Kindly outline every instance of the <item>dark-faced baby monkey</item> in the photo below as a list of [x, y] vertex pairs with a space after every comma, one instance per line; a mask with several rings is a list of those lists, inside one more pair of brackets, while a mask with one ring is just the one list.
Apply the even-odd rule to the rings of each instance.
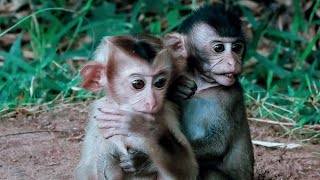
[[[173, 33], [166, 36], [165, 41], [166, 45], [176, 44], [174, 51], [180, 54], [180, 59], [187, 59], [188, 65], [188, 72], [191, 73], [196, 82], [198, 88], [194, 96], [190, 99], [180, 101], [180, 107], [182, 110], [181, 124], [183, 132], [191, 144], [199, 165], [199, 179], [218, 180], [222, 179], [245, 180], [251, 180], [253, 177], [254, 156], [246, 114], [243, 96], [243, 90], [237, 78], [242, 70], [242, 63], [246, 48], [246, 44], [244, 35], [241, 29], [241, 21], [237, 16], [220, 4], [216, 4], [209, 6], [203, 6], [194, 11], [181, 25], [178, 33]], [[135, 165], [136, 155], [129, 154], [127, 157], [128, 164]], [[178, 87], [180, 93], [182, 87]], [[132, 169], [140, 169], [137, 166]], [[143, 159], [140, 155], [138, 159]], [[177, 93], [173, 91], [169, 93]]]
[[[89, 90], [96, 92], [103, 89], [107, 92], [107, 96], [93, 103], [90, 109], [90, 120], [85, 137], [83, 146], [82, 157], [77, 168], [77, 179], [111, 180], [132, 179], [161, 179], [165, 180], [182, 179], [196, 179], [198, 170], [196, 161], [190, 145], [180, 130], [178, 122], [178, 111], [174, 104], [165, 99], [166, 92], [174, 77], [178, 75], [179, 71], [183, 69], [183, 63], [175, 63], [172, 59], [172, 55], [164, 48], [161, 40], [155, 37], [144, 35], [122, 35], [124, 36], [105, 37], [96, 51], [94, 61], [84, 66], [80, 73], [83, 78], [83, 87]], [[128, 154], [128, 149], [135, 149], [147, 154], [150, 158], [154, 166], [156, 171], [150, 174], [138, 175], [131, 173], [125, 173], [120, 166], [120, 157]], [[112, 116], [112, 120], [99, 122], [101, 119], [105, 119], [104, 113]], [[111, 106], [116, 107], [117, 111], [103, 108]]]
[[200, 179], [222, 179], [249, 180], [253, 178], [253, 168], [254, 162], [253, 149], [250, 136], [250, 132], [247, 120], [243, 96], [243, 90], [237, 78], [242, 71], [242, 63], [246, 48], [246, 44], [244, 35], [241, 29], [241, 21], [237, 16], [220, 4], [213, 4], [215, 5], [201, 7], [193, 12], [182, 24], [179, 30], [179, 34], [171, 34], [166, 37], [167, 41], [173, 41], [170, 39], [179, 39], [181, 43], [181, 48], [176, 50], [184, 53], [187, 60], [190, 74], [192, 73], [198, 87], [198, 89], [193, 98], [181, 102], [182, 114], [181, 124], [183, 132], [191, 144], [196, 155], [200, 170]]

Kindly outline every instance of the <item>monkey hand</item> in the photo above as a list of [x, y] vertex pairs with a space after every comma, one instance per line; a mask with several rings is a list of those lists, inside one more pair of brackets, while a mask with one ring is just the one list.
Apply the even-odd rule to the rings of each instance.
[[195, 93], [197, 89], [197, 85], [194, 80], [193, 80], [187, 76], [181, 75], [183, 76], [178, 77], [173, 83], [171, 87], [168, 91], [168, 98], [174, 102], [178, 102], [182, 100], [190, 99]]
[[129, 149], [127, 155], [124, 155], [120, 157], [120, 165], [124, 172], [136, 174], [134, 175], [145, 175], [155, 173], [158, 171], [152, 166], [152, 162], [150, 158], [147, 154], [142, 151], [133, 149]]
[[116, 135], [131, 136], [136, 136], [143, 137], [147, 138], [157, 134], [157, 133], [161, 133], [162, 128], [158, 128], [161, 126], [156, 120], [155, 122], [155, 117], [149, 114], [142, 113], [138, 112], [133, 112], [122, 110], [105, 107], [97, 109], [102, 112], [93, 117], [96, 121], [99, 129], [101, 129], [103, 136], [108, 139]]

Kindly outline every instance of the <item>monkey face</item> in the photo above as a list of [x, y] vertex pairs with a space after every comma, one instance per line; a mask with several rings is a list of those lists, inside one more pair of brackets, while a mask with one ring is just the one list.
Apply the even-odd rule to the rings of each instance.
[[[103, 90], [107, 91], [108, 100], [128, 110], [152, 114], [157, 113], [162, 107], [168, 86], [172, 79], [173, 67], [178, 67], [179, 63], [175, 65], [171, 55], [167, 49], [162, 48], [161, 40], [160, 39], [144, 36], [139, 36], [125, 35], [123, 36], [107, 37], [102, 42], [97, 49], [95, 57], [97, 60], [89, 63], [82, 69], [80, 74], [83, 78], [83, 82], [82, 86], [87, 89], [96, 92]], [[177, 71], [184, 69], [183, 68], [175, 68], [175, 71]], [[182, 74], [180, 73], [173, 72], [177, 74]]]
[[240, 42], [235, 41], [231, 40], [230, 41], [226, 40], [224, 41], [215, 41], [212, 43], [212, 47], [210, 55], [209, 64], [211, 77], [216, 80], [219, 84], [226, 86], [229, 86], [233, 84], [236, 80], [237, 75], [241, 74], [242, 68], [242, 67], [241, 63], [243, 50], [244, 45]]
[[150, 76], [145, 74], [139, 73], [135, 73], [129, 75], [128, 79], [123, 82], [125, 86], [126, 92], [127, 95], [131, 95], [124, 101], [128, 101], [125, 103], [130, 106], [134, 111], [152, 114], [157, 113], [161, 109], [168, 81], [166, 74], [159, 74], [154, 76]]
[[225, 37], [220, 37], [212, 28], [205, 24], [200, 24], [194, 28], [197, 33], [193, 35], [192, 41], [195, 54], [195, 60], [197, 60], [199, 71], [201, 75], [207, 82], [211, 83], [215, 81], [220, 84], [225, 86], [229, 86], [233, 85], [236, 80], [237, 75], [241, 73], [242, 69], [242, 58], [244, 51], [245, 45], [241, 38]]
[[[151, 63], [137, 57], [130, 57], [130, 61], [122, 61], [125, 62], [120, 64], [116, 65], [122, 69], [117, 70], [117, 74], [113, 77], [115, 77], [113, 81], [113, 87], [109, 87], [110, 89], [114, 89], [117, 91], [113, 91], [113, 96], [117, 96], [117, 100], [120, 105], [124, 105], [129, 107], [133, 110], [137, 112], [147, 113], [152, 114], [157, 113], [162, 107], [163, 103], [170, 80], [172, 66], [171, 59], [164, 59], [161, 55], [155, 56], [155, 60]], [[128, 58], [126, 54], [122, 54], [122, 55], [116, 58], [124, 59]]]

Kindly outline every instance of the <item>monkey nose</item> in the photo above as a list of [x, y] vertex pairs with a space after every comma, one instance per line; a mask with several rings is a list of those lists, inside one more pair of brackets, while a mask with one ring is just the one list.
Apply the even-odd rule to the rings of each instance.
[[155, 96], [148, 96], [150, 97], [146, 97], [144, 105], [145, 112], [148, 113], [155, 113], [155, 112], [157, 109], [158, 103], [157, 105], [158, 101], [157, 103], [156, 98]]
[[146, 102], [146, 111], [149, 113], [155, 113], [157, 108], [157, 107], [156, 103], [152, 103], [148, 102], [147, 104]]
[[229, 71], [232, 72], [236, 71], [235, 70], [235, 64], [230, 62], [228, 62], [229, 67]]
[[235, 64], [233, 60], [229, 60], [231, 61], [228, 61], [228, 65], [233, 66], [235, 66]]

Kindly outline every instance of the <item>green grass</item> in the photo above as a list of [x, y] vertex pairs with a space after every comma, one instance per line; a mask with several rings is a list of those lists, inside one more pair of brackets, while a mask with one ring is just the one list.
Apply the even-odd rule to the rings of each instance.
[[[132, 4], [97, 1], [85, 1], [79, 5], [69, 3], [63, 0], [56, 1], [52, 0], [46, 1], [37, 0], [23, 7], [29, 13], [18, 19], [14, 12], [9, 16], [1, 16], [0, 21], [0, 38], [5, 38], [11, 35], [15, 35], [15, 41], [8, 45], [0, 45], [0, 56], [4, 59], [3, 64], [0, 68], [0, 113], [4, 115], [18, 109], [36, 106], [44, 106], [45, 109], [53, 107], [55, 103], [85, 101], [95, 96], [79, 88], [80, 79], [78, 75], [79, 68], [92, 56], [92, 52], [103, 36], [144, 32], [161, 35], [175, 30], [193, 7], [200, 3], [194, 0], [188, 4], [183, 4], [178, 1], [170, 0], [165, 2], [159, 1], [140, 0]], [[310, 31], [320, 24], [315, 12], [320, 5], [319, 0], [316, 0], [309, 16], [305, 16], [301, 5], [298, 0], [294, 0], [292, 7], [293, 13], [286, 28], [280, 29], [276, 23], [283, 14], [266, 11], [258, 15], [254, 14], [250, 9], [233, 1], [228, 1], [229, 4], [236, 4], [243, 15], [244, 25], [253, 33], [249, 40], [247, 55], [244, 64], [245, 71], [241, 80], [246, 92], [246, 101], [250, 117], [261, 119], [270, 119], [276, 121], [293, 123], [298, 127], [307, 124], [315, 125], [320, 123], [320, 95], [319, 91], [320, 83], [320, 52], [316, 48], [320, 35], [308, 36]], [[31, 58], [26, 57], [26, 52], [32, 52]], [[267, 49], [267, 53], [261, 53], [263, 48]]]
[[[294, 1], [294, 15], [291, 24], [289, 24], [289, 28], [285, 30], [281, 30], [275, 25], [277, 21], [277, 13], [266, 13], [264, 17], [258, 21], [248, 9], [241, 7], [243, 13], [252, 26], [253, 37], [249, 43], [249, 50], [247, 54], [247, 61], [256, 61], [249, 73], [244, 73], [243, 83], [246, 90], [247, 102], [249, 111], [253, 117], [264, 119], [269, 119], [296, 124], [294, 127], [299, 127], [306, 124], [320, 124], [320, 88], [320, 52], [315, 48], [317, 41], [319, 44], [319, 33], [310, 39], [306, 38], [311, 28], [316, 28], [311, 15], [309, 20], [304, 17], [299, 1]], [[270, 51], [265, 55], [259, 54], [259, 45], [263, 41], [268, 41], [267, 47]], [[318, 0], [312, 10], [312, 15], [319, 6]]]

